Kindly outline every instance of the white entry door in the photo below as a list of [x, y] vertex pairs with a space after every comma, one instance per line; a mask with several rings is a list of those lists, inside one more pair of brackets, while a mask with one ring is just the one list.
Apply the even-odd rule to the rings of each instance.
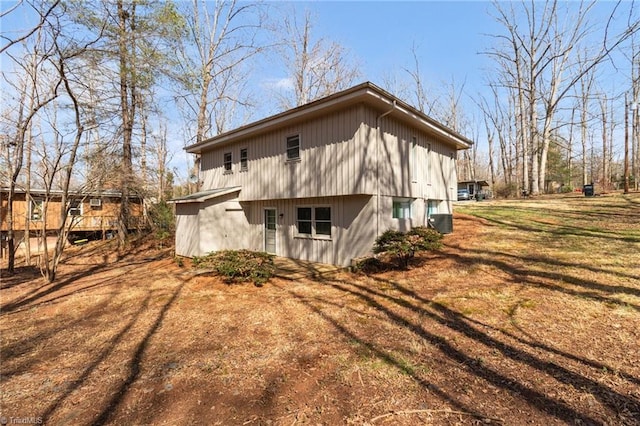
[[266, 253], [276, 254], [276, 209], [264, 209], [264, 249]]

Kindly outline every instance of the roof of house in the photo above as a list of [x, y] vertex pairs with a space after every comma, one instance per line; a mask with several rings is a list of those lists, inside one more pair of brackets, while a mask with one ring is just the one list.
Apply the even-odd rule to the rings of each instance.
[[[69, 190], [67, 195], [71, 197], [106, 197], [121, 198], [122, 194], [121, 191], [115, 190], [90, 190], [86, 191], [74, 190]], [[33, 188], [29, 190], [30, 195], [40, 196], [44, 196], [48, 193], [50, 196], [57, 197], [62, 196], [64, 191], [53, 189], [48, 191], [44, 189]], [[25, 194], [27, 191], [23, 188], [14, 188], [14, 194]], [[10, 191], [10, 187], [0, 187], [0, 193], [7, 193]], [[129, 198], [137, 199], [142, 197], [137, 193], [135, 194], [130, 194]]]
[[241, 190], [241, 186], [233, 186], [235, 187], [219, 188], [209, 190], [197, 192], [186, 196], [180, 197], [175, 198], [168, 201], [170, 203], [197, 203], [206, 201], [210, 199], [237, 192]]
[[325, 113], [331, 110], [363, 102], [400, 119], [406, 121], [428, 133], [435, 135], [459, 149], [467, 149], [473, 144], [471, 140], [454, 131], [370, 82], [366, 82], [309, 103], [226, 132], [185, 148], [186, 152], [199, 154], [215, 146], [233, 142], [241, 138], [251, 137], [283, 126], [306, 120]]
[[466, 184], [473, 183], [477, 184], [481, 186], [490, 186], [490, 184], [485, 180], [467, 180], [463, 181], [458, 181], [458, 184]]

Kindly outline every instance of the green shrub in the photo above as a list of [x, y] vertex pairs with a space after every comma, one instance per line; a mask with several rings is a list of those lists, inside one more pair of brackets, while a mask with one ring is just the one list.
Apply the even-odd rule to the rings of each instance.
[[271, 278], [275, 271], [274, 256], [264, 252], [258, 252], [247, 250], [225, 250], [222, 251], [210, 253], [203, 257], [194, 257], [192, 261], [193, 265], [200, 268], [211, 268], [218, 274], [224, 277], [227, 283], [251, 281], [257, 286], [261, 286]]
[[416, 251], [427, 251], [440, 249], [442, 246], [442, 241], [443, 235], [435, 229], [422, 226], [414, 228], [407, 232], [407, 236], [414, 237], [412, 236], [418, 237], [415, 243]]
[[151, 228], [154, 233], [156, 238], [160, 244], [162, 246], [165, 241], [172, 239], [175, 233], [175, 221], [172, 207], [164, 201], [150, 205], [148, 209], [148, 217]]
[[352, 272], [358, 273], [369, 274], [377, 273], [386, 270], [386, 264], [379, 259], [375, 257], [367, 257], [354, 261], [352, 268]]
[[414, 257], [415, 253], [414, 247], [404, 233], [391, 229], [386, 231], [377, 238], [376, 239], [373, 249], [374, 253], [387, 253], [395, 258], [400, 268], [405, 269], [408, 265], [409, 260]]
[[395, 258], [398, 266], [403, 269], [407, 268], [410, 260], [414, 257], [416, 252], [433, 250], [441, 247], [442, 235], [436, 230], [424, 227], [416, 227], [406, 233], [394, 230], [387, 230], [376, 239], [373, 249], [374, 253], [386, 253]]

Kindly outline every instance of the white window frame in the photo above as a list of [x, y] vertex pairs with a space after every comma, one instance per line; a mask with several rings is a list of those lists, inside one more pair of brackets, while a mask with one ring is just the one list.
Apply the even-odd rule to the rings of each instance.
[[414, 135], [411, 140], [410, 155], [411, 156], [410, 161], [410, 167], [411, 183], [418, 183], [418, 163], [417, 158], [418, 154], [417, 143], [417, 139]]
[[[245, 147], [240, 149], [240, 171], [247, 171], [248, 169], [248, 148]], [[243, 159], [243, 151], [245, 155]]]
[[[318, 204], [316, 205], [297, 205], [295, 209], [295, 236], [298, 238], [323, 239], [328, 240], [332, 240], [333, 234], [333, 224], [334, 220], [333, 213], [333, 209], [331, 205], [323, 204]], [[317, 220], [316, 215], [316, 208], [328, 208], [330, 213], [329, 228], [329, 234], [317, 233], [317, 223], [327, 223], [327, 220]], [[299, 222], [298, 209], [305, 208], [311, 209], [311, 220], [304, 220], [304, 222], [310, 222], [311, 226], [311, 233], [309, 234], [299, 232]]]
[[[412, 218], [413, 210], [412, 206], [413, 200], [409, 198], [393, 198], [392, 203], [392, 218], [401, 220], [410, 219]], [[400, 210], [401, 214], [396, 217], [396, 205]]]
[[[232, 173], [233, 171], [233, 157], [232, 152], [228, 151], [230, 152], [224, 152], [223, 155], [223, 169], [225, 174]], [[227, 161], [227, 154], [229, 157], [229, 161]]]
[[[29, 221], [43, 221], [44, 199], [40, 198], [31, 198], [29, 204]], [[34, 217], [34, 212], [37, 206], [39, 215], [36, 217]]]
[[[72, 217], [82, 217], [83, 215], [83, 201], [78, 199], [78, 200], [71, 199], [69, 202], [69, 209], [67, 215], [67, 216]], [[78, 202], [78, 206], [79, 207], [75, 208], [72, 207], [74, 202]], [[77, 210], [79, 214], [72, 214], [72, 210]]]
[[[291, 135], [286, 137], [286, 161], [289, 162], [297, 162], [301, 160], [301, 139], [300, 134], [294, 134], [296, 135]], [[293, 140], [297, 139], [298, 142], [297, 147], [297, 156], [295, 157], [290, 157], [289, 150], [291, 149], [289, 146], [289, 142]]]

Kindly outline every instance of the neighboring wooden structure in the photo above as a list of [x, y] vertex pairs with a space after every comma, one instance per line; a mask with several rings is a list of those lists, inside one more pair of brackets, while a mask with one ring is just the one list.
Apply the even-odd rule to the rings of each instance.
[[364, 84], [220, 135], [186, 148], [187, 152], [199, 155], [201, 192], [173, 200], [176, 204], [176, 254], [186, 256], [202, 255], [215, 250], [243, 248], [266, 251], [284, 257], [348, 266], [352, 259], [370, 253], [376, 236], [390, 228], [405, 230], [428, 223], [430, 214], [452, 214], [452, 202], [457, 196], [457, 178], [455, 164], [458, 150], [467, 148], [473, 143], [371, 83]]
[[[70, 235], [82, 238], [93, 234], [104, 238], [108, 233], [115, 232], [117, 228], [121, 199], [121, 194], [116, 191], [101, 191], [89, 193], [73, 192], [68, 193], [69, 212], [66, 218], [66, 225], [71, 225]], [[28, 197], [25, 190], [15, 190], [13, 204], [13, 227], [17, 242], [23, 241], [25, 237], [26, 224], [29, 223], [29, 232], [31, 237], [44, 234], [50, 235], [60, 228], [62, 205], [60, 191], [52, 191], [47, 198], [46, 192], [41, 190], [31, 190]], [[8, 229], [8, 188], [0, 188], [0, 234], [3, 252], [6, 247], [6, 236]], [[131, 217], [127, 228], [135, 229], [142, 225], [143, 213], [142, 199], [135, 196], [130, 197]], [[42, 221], [46, 202], [46, 224]]]

